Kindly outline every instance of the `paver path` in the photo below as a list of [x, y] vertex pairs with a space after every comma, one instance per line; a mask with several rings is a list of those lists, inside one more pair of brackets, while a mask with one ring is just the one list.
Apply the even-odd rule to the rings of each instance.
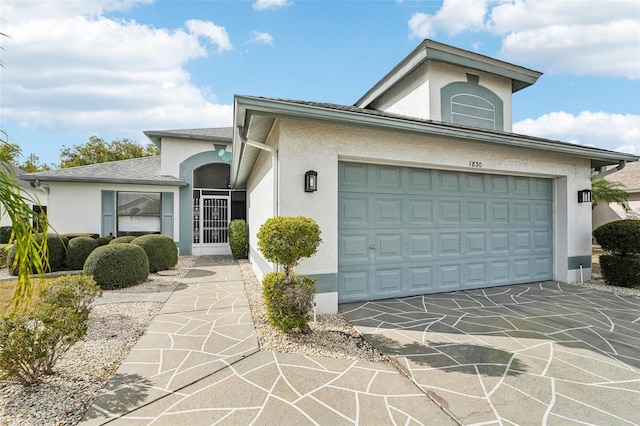
[[449, 416], [391, 364], [339, 359], [320, 358], [260, 351], [258, 345], [239, 266], [227, 258], [199, 258], [191, 269], [116, 373], [108, 382], [104, 394], [97, 398], [81, 424], [164, 425], [282, 425], [295, 424], [346, 425], [356, 424], [379, 425], [401, 425], [456, 424]]
[[462, 424], [507, 424], [530, 425], [555, 424], [638, 425], [640, 421], [640, 299], [621, 297], [573, 285], [546, 282], [541, 284], [523, 285], [341, 305], [341, 313], [381, 351], [391, 355], [421, 389], [434, 397]]

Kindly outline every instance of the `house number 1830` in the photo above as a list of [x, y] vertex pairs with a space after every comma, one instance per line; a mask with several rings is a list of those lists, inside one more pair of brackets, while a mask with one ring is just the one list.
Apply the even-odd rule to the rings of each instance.
[[482, 168], [482, 162], [478, 161], [469, 161], [469, 167], [476, 168]]

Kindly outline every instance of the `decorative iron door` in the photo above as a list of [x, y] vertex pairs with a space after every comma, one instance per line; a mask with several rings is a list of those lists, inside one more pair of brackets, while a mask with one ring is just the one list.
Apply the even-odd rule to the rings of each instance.
[[194, 198], [193, 225], [193, 253], [197, 255], [218, 254], [226, 254], [230, 252], [228, 241], [229, 210], [230, 208], [229, 197], [209, 196], [204, 195], [199, 198]]

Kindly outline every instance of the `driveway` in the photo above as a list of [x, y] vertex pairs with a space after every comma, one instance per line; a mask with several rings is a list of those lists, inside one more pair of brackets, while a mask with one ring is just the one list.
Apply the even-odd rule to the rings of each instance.
[[340, 305], [340, 311], [365, 337], [386, 354], [427, 394], [462, 424], [589, 424], [612, 425], [640, 425], [640, 299], [619, 296], [569, 284], [547, 283], [520, 285]]

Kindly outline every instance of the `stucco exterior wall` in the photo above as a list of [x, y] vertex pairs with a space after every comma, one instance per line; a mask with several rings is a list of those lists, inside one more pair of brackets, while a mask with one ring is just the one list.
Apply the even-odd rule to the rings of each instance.
[[159, 192], [174, 192], [174, 239], [178, 239], [178, 225], [179, 221], [177, 188], [151, 185], [124, 185], [102, 184], [72, 183], [61, 183], [55, 182], [50, 184], [49, 202], [47, 213], [53, 232], [59, 233], [84, 232], [100, 234], [102, 222], [101, 205], [101, 190], [116, 191]]
[[[579, 271], [568, 266], [590, 256], [591, 250], [591, 207], [589, 203], [577, 204], [577, 190], [588, 188], [590, 184], [590, 160], [548, 152], [496, 145], [360, 128], [281, 119], [277, 135], [268, 143], [279, 145], [280, 185], [279, 215], [286, 216], [304, 215], [314, 218], [321, 227], [323, 242], [315, 256], [302, 262], [298, 268], [301, 273], [322, 277], [337, 273], [338, 257], [338, 216], [338, 162], [342, 160], [472, 172], [534, 176], [554, 179], [554, 279], [564, 282], [576, 282], [579, 278]], [[261, 203], [257, 210], [267, 209], [270, 202], [263, 197], [272, 190], [265, 179], [265, 165], [263, 161], [256, 169], [250, 180], [251, 243], [255, 244], [256, 223], [266, 218], [265, 212], [255, 213], [259, 196]], [[311, 169], [318, 171], [318, 192], [305, 194], [303, 186], [304, 172]], [[469, 168], [470, 161], [482, 162], [482, 168]], [[583, 274], [590, 277], [590, 268], [584, 268]]]
[[[254, 272], [260, 281], [266, 273], [273, 271], [274, 266], [263, 258], [257, 247], [257, 233], [263, 223], [268, 219], [277, 215], [276, 210], [281, 197], [279, 191], [274, 191], [274, 182], [278, 174], [274, 169], [274, 161], [270, 152], [262, 151], [253, 169], [248, 181], [247, 188], [247, 224], [249, 231], [249, 256]], [[279, 127], [277, 123], [266, 144], [278, 149]]]
[[[184, 139], [162, 138], [161, 174], [179, 178], [180, 174], [180, 164], [189, 158], [202, 152], [210, 151], [214, 151], [214, 143], [210, 141], [201, 141], [193, 140], [185, 141]], [[226, 144], [222, 142], [216, 142], [215, 145], [226, 145], [226, 150], [231, 152], [231, 144]]]
[[475, 70], [433, 61], [429, 61], [428, 63], [419, 67], [386, 94], [375, 104], [376, 108], [386, 112], [438, 121], [442, 121], [441, 108], [440, 90], [447, 85], [454, 82], [467, 82], [467, 73], [479, 76], [479, 84], [495, 93], [503, 102], [503, 109], [504, 131], [512, 132], [512, 102], [511, 79], [485, 73]]
[[[43, 187], [38, 188], [31, 191], [22, 187], [21, 193], [28, 199], [28, 203], [31, 208], [38, 203], [42, 206], [48, 206], [48, 195], [45, 188]], [[0, 226], [12, 226], [11, 219], [6, 214], [4, 207], [0, 204]]]
[[632, 218], [636, 219], [640, 218], [640, 193], [636, 192], [628, 193], [628, 204], [631, 210], [630, 212], [626, 212], [622, 206], [616, 203], [609, 204], [605, 202], [600, 202], [595, 205], [593, 209], [593, 218], [592, 227], [594, 230], [598, 227], [607, 223], [614, 221]]

